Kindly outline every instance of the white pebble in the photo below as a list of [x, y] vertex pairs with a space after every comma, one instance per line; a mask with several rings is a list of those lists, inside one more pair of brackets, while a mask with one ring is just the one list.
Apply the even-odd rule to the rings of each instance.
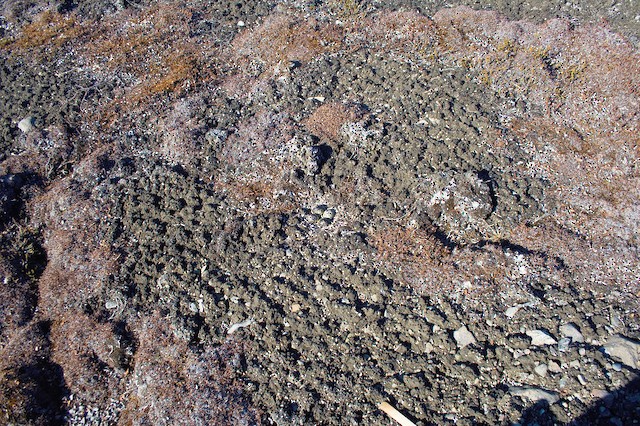
[[521, 305], [514, 305], [516, 306], [509, 307], [505, 312], [505, 316], [507, 316], [509, 318], [513, 318], [520, 309], [521, 307]]
[[453, 336], [456, 341], [458, 347], [461, 349], [471, 344], [477, 343], [473, 334], [468, 330], [466, 326], [461, 326], [458, 330], [454, 331]]
[[534, 368], [534, 372], [539, 375], [539, 376], [544, 377], [547, 375], [548, 367], [546, 364], [543, 363], [538, 365]]
[[227, 334], [229, 335], [233, 333], [240, 328], [248, 327], [250, 325], [254, 323], [253, 319], [250, 318], [246, 320], [232, 325], [228, 328]]
[[531, 344], [535, 346], [553, 345], [553, 344], [557, 343], [553, 337], [547, 333], [541, 330], [528, 330], [525, 334], [532, 339]]
[[640, 368], [640, 343], [634, 341], [620, 336], [613, 336], [604, 344], [604, 349], [607, 354], [613, 358], [622, 362], [622, 363], [635, 369]]
[[509, 392], [513, 395], [518, 396], [529, 401], [534, 402], [538, 401], [543, 400], [547, 401], [550, 405], [555, 403], [559, 400], [559, 396], [554, 392], [548, 391], [544, 389], [540, 388], [523, 386], [513, 386], [509, 388]]
[[560, 326], [560, 334], [564, 337], [571, 338], [572, 342], [576, 343], [580, 343], [584, 342], [584, 337], [576, 326], [570, 323]]
[[18, 124], [18, 128], [24, 133], [29, 133], [34, 127], [34, 120], [32, 116], [28, 116], [21, 120]]

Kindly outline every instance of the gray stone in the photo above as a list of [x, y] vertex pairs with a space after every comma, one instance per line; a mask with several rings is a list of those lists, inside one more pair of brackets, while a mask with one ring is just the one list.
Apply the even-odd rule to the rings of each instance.
[[562, 370], [560, 365], [554, 361], [549, 361], [548, 366], [548, 371], [552, 373], [560, 373]]
[[541, 330], [528, 330], [525, 334], [532, 339], [531, 344], [535, 346], [539, 346], [550, 345], [556, 344], [557, 342], [553, 337], [546, 332]]
[[34, 119], [32, 116], [28, 116], [24, 118], [18, 123], [18, 128], [24, 133], [28, 133], [34, 129]]
[[505, 311], [505, 315], [509, 318], [513, 318], [519, 310], [521, 307], [521, 305], [516, 305], [511, 307], [510, 307]]
[[636, 369], [640, 367], [640, 343], [621, 336], [612, 336], [603, 346], [603, 348], [606, 353], [613, 358], [632, 368]]
[[456, 341], [458, 347], [461, 349], [471, 344], [477, 343], [473, 334], [468, 330], [466, 326], [461, 326], [458, 330], [454, 331], [453, 336]]
[[576, 326], [571, 323], [560, 326], [560, 334], [564, 337], [571, 338], [572, 342], [576, 343], [580, 343], [584, 342], [584, 338], [582, 334]]
[[559, 401], [559, 397], [557, 393], [540, 388], [535, 387], [523, 386], [513, 386], [509, 388], [509, 393], [515, 396], [518, 396], [522, 398], [531, 402], [535, 402], [543, 400], [547, 401], [550, 405], [555, 403]]
[[544, 377], [547, 375], [548, 367], [546, 364], [543, 363], [538, 365], [534, 368], [534, 372], [538, 375], [542, 377]]
[[561, 352], [565, 352], [567, 351], [569, 347], [571, 342], [571, 338], [566, 337], [561, 339], [560, 339], [558, 343], [558, 351]]

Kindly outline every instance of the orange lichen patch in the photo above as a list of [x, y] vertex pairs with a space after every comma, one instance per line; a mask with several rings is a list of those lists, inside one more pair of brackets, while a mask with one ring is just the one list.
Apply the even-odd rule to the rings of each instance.
[[[640, 158], [640, 53], [631, 43], [612, 31], [605, 24], [574, 26], [565, 19], [553, 19], [540, 24], [528, 22], [511, 22], [494, 12], [482, 12], [463, 7], [441, 10], [434, 15], [435, 24], [448, 34], [447, 42], [450, 47], [445, 59], [466, 66], [477, 73], [479, 81], [504, 96], [526, 102], [540, 113], [506, 118], [507, 127], [515, 138], [513, 142], [530, 155], [530, 160], [521, 167], [524, 172], [549, 181], [551, 194], [557, 204], [554, 218], [564, 227], [593, 238], [620, 238], [625, 241], [636, 240], [639, 230], [633, 206], [638, 202], [640, 182], [636, 166]], [[514, 147], [501, 138], [496, 138], [494, 146], [505, 153]]]
[[48, 10], [39, 14], [33, 22], [24, 26], [18, 36], [15, 40], [5, 42], [2, 47], [18, 54], [22, 51], [36, 49], [42, 50], [59, 48], [68, 41], [74, 41], [86, 33], [87, 29], [77, 21], [77, 17], [73, 14], [64, 15], [52, 10]]
[[262, 180], [247, 178], [233, 178], [223, 182], [217, 182], [214, 186], [215, 190], [224, 194], [234, 201], [238, 209], [247, 213], [258, 214], [288, 213], [300, 207], [294, 196], [297, 189], [291, 186], [277, 180], [277, 176], [270, 175], [267, 173], [262, 176]]
[[120, 418], [126, 424], [156, 424], [166, 422], [174, 425], [179, 423], [216, 425], [237, 424], [259, 424], [258, 414], [248, 405], [247, 395], [243, 391], [243, 385], [234, 368], [232, 360], [238, 358], [246, 349], [243, 344], [230, 339], [215, 347], [206, 345], [196, 353], [184, 339], [179, 338], [175, 328], [168, 319], [157, 312], [137, 320], [132, 327], [138, 340], [134, 366], [128, 386], [128, 397], [127, 405]]
[[150, 8], [139, 12], [119, 13], [99, 23], [78, 49], [91, 65], [95, 73], [109, 80], [115, 76], [120, 79], [120, 86], [123, 93], [104, 107], [102, 113], [102, 122], [107, 124], [115, 122], [123, 113], [137, 107], [146, 105], [159, 95], [169, 95], [182, 96], [195, 88], [208, 83], [216, 78], [216, 73], [212, 58], [216, 51], [212, 41], [195, 38], [191, 34], [189, 23], [194, 12], [189, 9], [166, 3], [160, 3]]
[[450, 254], [449, 250], [430, 232], [425, 230], [406, 227], [397, 226], [378, 230], [372, 234], [371, 239], [372, 246], [376, 249], [379, 257], [383, 259], [401, 262], [415, 262], [419, 263], [426, 260], [439, 264]]
[[356, 38], [364, 44], [378, 52], [395, 53], [406, 55], [411, 58], [418, 56], [432, 56], [445, 48], [443, 42], [446, 36], [441, 28], [435, 25], [432, 19], [417, 12], [400, 11], [382, 14], [366, 19], [364, 23], [355, 28], [361, 34]]
[[215, 190], [226, 193], [238, 200], [255, 202], [260, 199], [268, 199], [273, 197], [274, 187], [271, 182], [243, 182], [235, 180], [237, 181], [225, 182], [220, 182], [215, 184]]
[[548, 258], [561, 260], [573, 278], [578, 281], [603, 283], [615, 287], [627, 287], [636, 292], [640, 287], [640, 261], [626, 245], [618, 243], [613, 235], [608, 239], [593, 239], [585, 235], [581, 235], [566, 227], [559, 225], [549, 218], [534, 225], [521, 225], [515, 229], [511, 238], [512, 242], [532, 250], [545, 253]]
[[640, 86], [640, 53], [631, 43], [613, 32], [603, 24], [574, 27], [568, 20], [554, 19], [541, 24], [508, 21], [495, 12], [480, 12], [464, 7], [440, 10], [433, 18], [437, 26], [448, 34], [447, 42], [452, 48], [449, 53], [449, 59], [470, 65], [481, 76], [480, 80], [500, 93], [507, 93], [541, 107], [557, 123], [573, 127], [585, 137], [595, 137], [612, 142], [620, 139], [618, 135], [630, 136], [638, 133], [640, 110], [639, 94]]
[[427, 292], [437, 289], [450, 289], [454, 286], [452, 270], [449, 261], [451, 253], [432, 233], [422, 229], [418, 229], [402, 226], [391, 226], [381, 229], [373, 230], [370, 236], [370, 243], [376, 251], [376, 261], [380, 267], [420, 291]]
[[234, 39], [229, 54], [233, 58], [241, 64], [249, 64], [256, 61], [260, 61], [266, 70], [273, 70], [280, 62], [296, 61], [307, 62], [324, 53], [335, 52], [343, 47], [342, 40], [343, 36], [341, 27], [331, 24], [314, 23], [309, 20], [303, 20], [284, 14], [277, 14], [269, 17], [258, 27], [247, 30]]
[[[119, 368], [117, 357], [119, 353], [119, 343], [110, 324], [99, 322], [85, 314], [76, 311], [60, 318], [52, 323], [50, 337], [52, 341], [52, 359], [64, 369], [64, 377], [74, 394], [86, 396], [91, 395], [99, 401], [107, 400], [122, 393], [122, 385], [124, 384], [114, 372]], [[100, 378], [94, 381], [87, 381], [86, 377]], [[110, 373], [106, 375], [104, 370]]]
[[321, 138], [327, 139], [330, 141], [337, 141], [341, 136], [341, 130], [343, 125], [348, 122], [352, 122], [361, 117], [361, 112], [353, 108], [348, 108], [348, 106], [341, 103], [334, 102], [321, 105], [303, 122], [304, 126], [312, 133]]

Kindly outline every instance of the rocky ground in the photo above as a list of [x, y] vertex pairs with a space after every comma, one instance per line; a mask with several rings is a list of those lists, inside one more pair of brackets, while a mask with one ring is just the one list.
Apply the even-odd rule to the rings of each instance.
[[0, 15], [0, 418], [2, 424], [138, 425], [211, 424], [395, 424], [377, 407], [387, 401], [416, 424], [629, 425], [640, 423], [640, 327], [638, 319], [640, 288], [640, 136], [640, 8], [632, 2], [544, 2], [486, 1], [461, 3], [334, 0], [329, 2], [89, 1], [44, 2], [4, 1]]

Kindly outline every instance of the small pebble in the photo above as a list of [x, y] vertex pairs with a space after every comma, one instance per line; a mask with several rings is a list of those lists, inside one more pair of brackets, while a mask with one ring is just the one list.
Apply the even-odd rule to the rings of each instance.
[[559, 330], [561, 335], [566, 338], [570, 338], [572, 342], [576, 343], [580, 343], [584, 342], [584, 337], [576, 326], [571, 323], [561, 325]]
[[598, 399], [603, 399], [609, 395], [609, 394], [606, 390], [602, 389], [595, 389], [591, 391], [591, 396]]
[[539, 346], [550, 345], [556, 344], [557, 342], [552, 336], [545, 332], [541, 330], [528, 330], [525, 334], [532, 339], [531, 344], [535, 346]]
[[558, 383], [558, 387], [561, 388], [561, 389], [566, 387], [567, 383], [567, 379], [564, 375], [559, 381]]
[[538, 365], [534, 368], [534, 372], [539, 375], [539, 376], [544, 377], [547, 375], [548, 367], [546, 364], [543, 363]]
[[622, 363], [635, 369], [640, 368], [640, 343], [634, 341], [621, 336], [612, 336], [603, 347], [606, 353], [613, 358], [622, 362]]
[[509, 307], [505, 312], [505, 316], [507, 316], [509, 318], [513, 318], [519, 310], [522, 307], [519, 305], [514, 305], [516, 306]]
[[456, 341], [458, 347], [461, 349], [471, 344], [476, 343], [476, 340], [472, 333], [468, 330], [466, 326], [461, 326], [458, 330], [454, 331], [453, 336]]
[[578, 380], [582, 386], [584, 386], [588, 383], [587, 382], [583, 375], [581, 374], [580, 373], [577, 377]]
[[548, 366], [548, 371], [552, 373], [560, 373], [562, 370], [560, 365], [554, 361], [549, 361]]
[[541, 388], [522, 386], [513, 386], [509, 388], [509, 392], [513, 395], [518, 396], [529, 401], [534, 402], [543, 400], [548, 402], [550, 405], [558, 402], [559, 398], [558, 394]]
[[107, 302], [106, 300], [105, 307], [106, 309], [111, 310], [115, 309], [118, 307], [118, 303], [117, 302], [112, 300], [108, 300]]
[[558, 351], [561, 352], [566, 352], [568, 349], [571, 342], [571, 339], [566, 337], [561, 339], [560, 340], [558, 343]]
[[28, 116], [21, 120], [18, 124], [18, 128], [24, 133], [29, 133], [34, 127], [34, 120], [32, 116]]

